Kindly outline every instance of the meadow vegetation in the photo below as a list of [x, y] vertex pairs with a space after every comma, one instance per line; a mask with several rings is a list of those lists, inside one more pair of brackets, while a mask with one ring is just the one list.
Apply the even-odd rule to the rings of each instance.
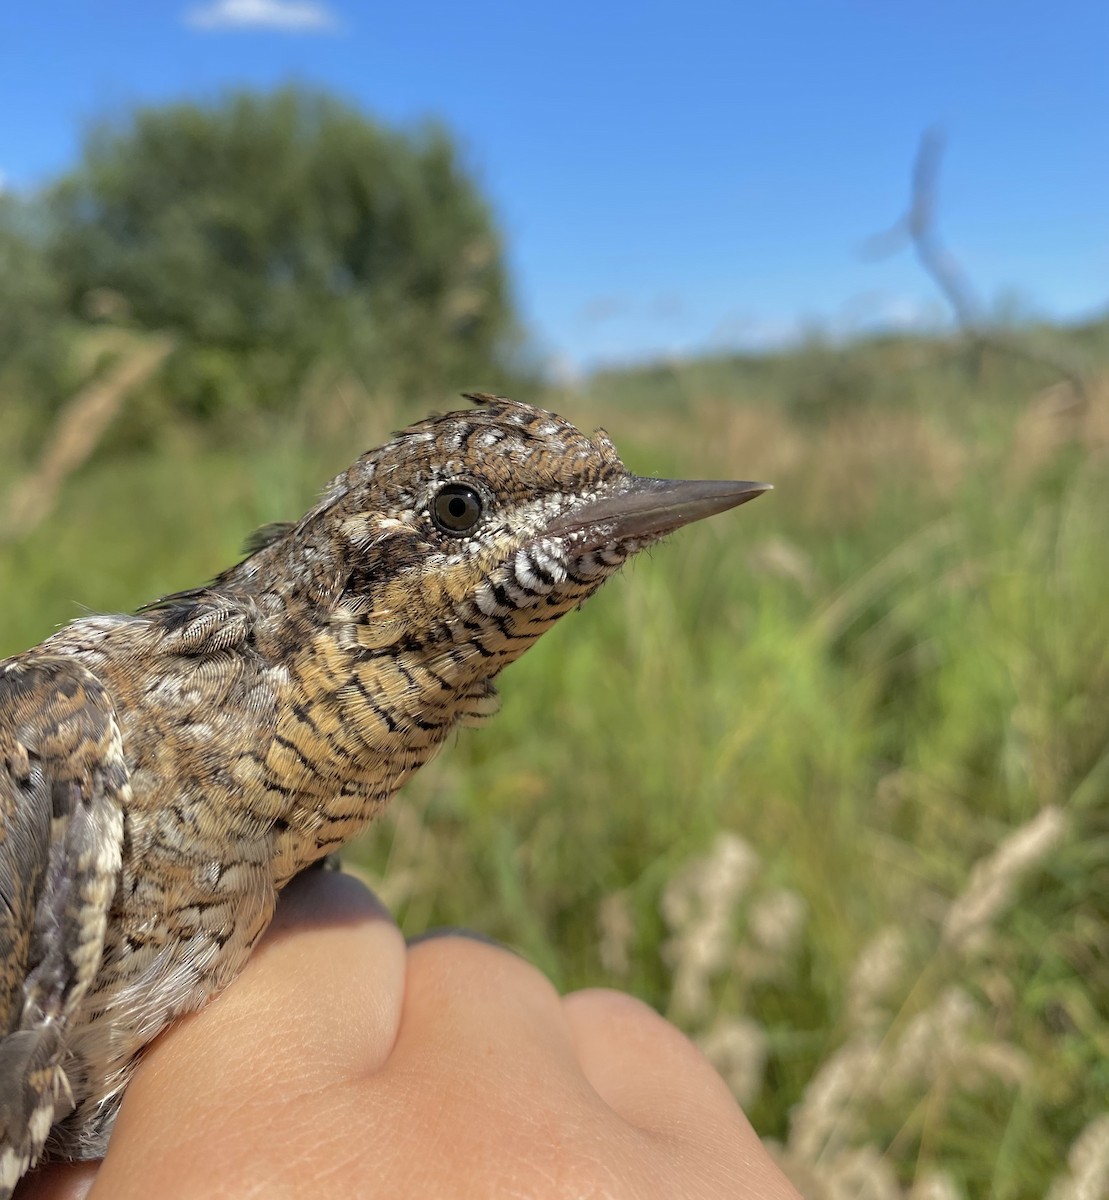
[[[586, 427], [604, 424], [632, 469], [651, 474], [768, 479], [777, 490], [750, 506], [691, 528], [634, 564], [502, 677], [503, 713], [483, 730], [466, 733], [416, 778], [351, 855], [412, 933], [440, 924], [470, 926], [517, 947], [564, 988], [606, 984], [635, 992], [700, 1040], [807, 1197], [1069, 1199], [1109, 1195], [1109, 325], [1055, 333], [1088, 359], [1092, 383], [1085, 403], [1040, 368], [997, 355], [968, 359], [957, 339], [891, 338], [600, 375], [572, 392], [520, 382], [519, 397], [545, 403]], [[86, 461], [61, 477], [52, 511], [0, 539], [0, 656], [21, 649], [84, 610], [124, 610], [217, 573], [253, 527], [302, 513], [326, 478], [407, 419], [454, 402], [438, 382], [421, 393], [367, 378], [345, 362], [342, 371], [304, 371], [280, 413], [245, 406], [215, 425], [172, 404], [173, 372], [157, 371], [135, 391]], [[49, 444], [51, 421], [31, 405], [35, 375], [28, 365], [0, 391], [0, 506]], [[94, 325], [76, 315], [64, 331], [74, 387], [155, 336], [132, 324]]]
[[[777, 490], [751, 507], [689, 530], [637, 563], [503, 677], [504, 712], [485, 729], [466, 734], [415, 780], [354, 855], [412, 933], [438, 923], [470, 925], [518, 947], [565, 988], [609, 983], [646, 998], [701, 1039], [810, 1195], [1042, 1197], [1085, 1131], [1097, 1130], [1105, 1164], [1109, 1083], [1109, 552], [1109, 390], [1078, 410], [1063, 391], [1031, 386], [1002, 363], [991, 387], [973, 385], [939, 345], [916, 346], [938, 362], [914, 383], [920, 397], [899, 403], [897, 354], [871, 345], [849, 353], [874, 374], [872, 399], [816, 413], [737, 386], [702, 390], [672, 373], [681, 402], [639, 403], [600, 380], [595, 393], [536, 396], [588, 426], [604, 421], [633, 468], [661, 474], [767, 477]], [[15, 652], [81, 611], [124, 609], [217, 572], [252, 527], [301, 512], [327, 475], [414, 413], [349, 390], [319, 397], [234, 444], [217, 446], [189, 426], [165, 429], [157, 445], [98, 455], [66, 481], [54, 511], [32, 532], [0, 546], [0, 653]], [[13, 480], [24, 464], [8, 454], [3, 478]]]

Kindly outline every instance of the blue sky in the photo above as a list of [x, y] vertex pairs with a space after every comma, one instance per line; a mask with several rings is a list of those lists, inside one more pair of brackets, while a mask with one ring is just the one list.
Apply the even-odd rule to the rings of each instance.
[[453, 126], [506, 231], [518, 297], [536, 342], [555, 366], [571, 368], [721, 347], [766, 345], [816, 326], [835, 334], [880, 323], [935, 323], [945, 309], [908, 254], [873, 264], [857, 253], [868, 235], [891, 224], [905, 205], [909, 165], [922, 128], [939, 120], [949, 134], [941, 203], [943, 233], [987, 302], [1065, 318], [1095, 312], [1109, 304], [1109, 13], [1100, 0], [1027, 3], [1023, 0], [868, 0], [770, 4], [563, 0], [559, 3], [303, 0], [8, 0], [0, 14], [0, 173], [7, 188], [27, 189], [73, 163], [86, 124], [139, 102], [211, 96], [231, 86], [268, 87], [292, 80], [331, 88], [383, 119], [403, 124], [434, 114]]

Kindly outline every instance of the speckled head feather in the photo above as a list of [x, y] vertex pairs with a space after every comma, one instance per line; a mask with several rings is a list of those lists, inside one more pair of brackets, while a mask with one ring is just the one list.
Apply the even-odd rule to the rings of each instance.
[[[474, 587], [476, 568], [485, 575], [541, 537], [546, 521], [630, 478], [608, 436], [601, 430], [589, 438], [558, 415], [501, 397], [475, 395], [479, 407], [430, 417], [396, 433], [385, 445], [365, 454], [328, 485], [321, 500], [300, 522], [282, 529], [253, 556], [220, 578], [219, 588], [286, 586], [291, 576], [281, 561], [290, 542], [303, 554], [306, 569], [292, 574], [302, 586], [308, 581], [308, 566], [317, 567], [317, 556], [342, 567], [328, 580], [326, 571], [314, 570], [315, 594], [364, 610], [378, 585], [387, 581], [418, 589], [422, 580], [457, 597]], [[446, 529], [433, 512], [436, 496], [447, 486], [473, 489], [481, 508], [475, 525], [461, 530]], [[421, 609], [406, 614], [414, 624], [428, 614]], [[276, 581], [271, 568], [279, 564]]]
[[689, 521], [735, 506], [765, 490], [762, 484], [649, 480], [628, 473], [606, 433], [586, 436], [558, 415], [500, 397], [475, 396], [476, 407], [419, 421], [360, 458], [330, 483], [319, 503], [296, 524], [270, 526], [251, 542], [249, 556], [209, 584], [161, 600], [136, 615], [82, 618], [32, 650], [0, 664], [0, 986], [0, 1200], [44, 1149], [59, 1158], [102, 1155], [121, 1096], [143, 1047], [175, 1016], [195, 1009], [237, 975], [273, 913], [277, 893], [291, 877], [356, 836], [459, 724], [475, 723], [495, 710], [494, 678], [562, 615], [591, 595], [631, 554]]

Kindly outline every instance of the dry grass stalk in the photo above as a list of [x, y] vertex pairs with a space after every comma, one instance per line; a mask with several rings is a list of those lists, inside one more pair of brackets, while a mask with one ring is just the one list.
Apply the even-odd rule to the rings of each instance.
[[963, 1193], [948, 1173], [940, 1170], [927, 1170], [920, 1173], [909, 1192], [906, 1200], [963, 1200]]
[[704, 1017], [711, 1000], [709, 982], [731, 962], [733, 950], [732, 922], [737, 902], [750, 885], [759, 868], [759, 857], [744, 840], [733, 834], [725, 832], [718, 835], [708, 856], [691, 861], [667, 886], [662, 895], [662, 914], [673, 935], [663, 946], [663, 957], [675, 971], [670, 1005], [674, 1016], [682, 1018]]
[[860, 1099], [868, 1095], [884, 1066], [878, 1041], [868, 1036], [859, 1036], [844, 1044], [821, 1064], [810, 1080], [799, 1103], [792, 1111], [787, 1149], [789, 1156], [804, 1164], [822, 1165], [846, 1150], [858, 1119], [856, 1111]]
[[728, 1085], [740, 1104], [746, 1106], [754, 1102], [761, 1091], [769, 1049], [766, 1033], [755, 1021], [745, 1018], [724, 1018], [697, 1039], [698, 1045]]
[[86, 386], [73, 396], [58, 415], [51, 435], [36, 468], [13, 487], [8, 497], [1, 531], [7, 536], [24, 535], [36, 527], [52, 510], [65, 480], [90, 457], [106, 431], [121, 410], [126, 397], [153, 374], [173, 348], [172, 339], [162, 337], [144, 344], [114, 365], [103, 377]]
[[906, 963], [905, 936], [901, 930], [892, 925], [879, 930], [864, 946], [857, 957], [847, 988], [848, 1017], [854, 1030], [865, 1031], [887, 1025], [890, 1017], [883, 1004], [903, 976]]
[[1048, 1194], [1047, 1200], [1109, 1200], [1109, 1111], [1092, 1120], [1083, 1130], [1073, 1144], [1068, 1155], [1066, 1172], [1055, 1180]]
[[1049, 806], [1004, 839], [992, 853], [978, 862], [973, 869], [965, 891], [952, 902], [944, 922], [943, 939], [946, 944], [963, 952], [974, 952], [979, 948], [991, 924], [1013, 905], [1020, 879], [1047, 857], [1066, 832], [1066, 819], [1061, 809]]
[[607, 896], [601, 901], [598, 914], [599, 938], [599, 956], [603, 967], [608, 975], [625, 980], [630, 975], [631, 961], [630, 954], [635, 935], [635, 919], [631, 900], [627, 891], [618, 891]]
[[888, 1097], [920, 1091], [940, 1082], [956, 1082], [965, 1089], [977, 1089], [991, 1078], [1014, 1087], [1028, 1078], [1029, 1066], [1027, 1056], [1012, 1043], [987, 1040], [984, 1031], [986, 1023], [984, 1012], [967, 991], [954, 984], [944, 990], [931, 1005], [915, 1015], [885, 1054], [886, 1065], [882, 1075], [882, 1090]]
[[735, 967], [746, 980], [765, 982], [786, 977], [802, 939], [808, 914], [806, 902], [800, 894], [788, 888], [774, 888], [753, 900], [747, 915], [747, 938], [740, 943], [735, 956]]

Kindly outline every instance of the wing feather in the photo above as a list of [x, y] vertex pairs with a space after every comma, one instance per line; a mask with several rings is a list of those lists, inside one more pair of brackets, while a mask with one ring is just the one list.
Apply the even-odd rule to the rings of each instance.
[[130, 789], [121, 736], [111, 699], [100, 681], [74, 658], [32, 654], [0, 664], [0, 954], [0, 1198], [5, 1196], [40, 1153], [51, 1126], [73, 1106], [63, 1062], [66, 1029], [99, 968], [107, 921], [120, 870], [124, 807]]

